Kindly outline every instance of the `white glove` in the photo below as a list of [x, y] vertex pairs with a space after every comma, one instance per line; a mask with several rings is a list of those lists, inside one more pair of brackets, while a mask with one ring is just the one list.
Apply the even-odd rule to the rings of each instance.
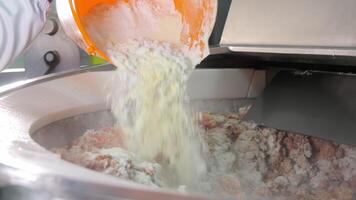
[[42, 29], [45, 22], [46, 15], [46, 11], [49, 6], [49, 0], [0, 0], [0, 71], [7, 65], [23, 52], [24, 50], [39, 33]]

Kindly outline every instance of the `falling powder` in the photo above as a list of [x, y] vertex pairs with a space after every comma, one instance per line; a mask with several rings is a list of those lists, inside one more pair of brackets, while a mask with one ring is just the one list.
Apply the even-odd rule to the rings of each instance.
[[[125, 148], [135, 153], [143, 159], [154, 162], [158, 162], [162, 167], [161, 173], [166, 185], [176, 187], [182, 184], [187, 185], [195, 185], [199, 179], [206, 171], [206, 167], [201, 151], [201, 142], [199, 137], [195, 132], [195, 128], [190, 115], [189, 102], [186, 93], [186, 85], [189, 75], [197, 64], [208, 54], [207, 40], [212, 27], [208, 22], [215, 13], [211, 12], [205, 18], [201, 25], [202, 32], [198, 41], [189, 41], [189, 45], [180, 43], [189, 31], [189, 24], [184, 23], [184, 17], [176, 9], [174, 1], [145, 1], [141, 0], [128, 3], [118, 1], [117, 5], [113, 6], [102, 5], [94, 9], [89, 16], [83, 18], [91, 36], [96, 43], [117, 67], [116, 74], [112, 82], [111, 97], [112, 111], [117, 120], [117, 125], [124, 134]], [[206, 6], [208, 1], [193, 1], [192, 6]]]

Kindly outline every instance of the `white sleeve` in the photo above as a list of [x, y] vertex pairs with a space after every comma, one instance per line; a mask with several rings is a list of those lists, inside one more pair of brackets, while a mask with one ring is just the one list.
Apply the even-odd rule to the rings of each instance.
[[23, 51], [40, 32], [45, 22], [46, 12], [49, 6], [49, 0], [0, 0], [0, 70], [1, 70], [23, 52]]

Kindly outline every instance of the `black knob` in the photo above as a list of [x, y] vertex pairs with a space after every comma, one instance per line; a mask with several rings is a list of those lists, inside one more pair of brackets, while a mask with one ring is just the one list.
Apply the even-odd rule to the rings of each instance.
[[43, 30], [44, 33], [51, 36], [55, 35], [58, 31], [59, 30], [59, 26], [56, 20], [54, 19], [48, 19], [45, 24]]
[[43, 56], [45, 62], [50, 68], [51, 69], [57, 66], [60, 62], [60, 54], [56, 51], [48, 51], [44, 56], [44, 58]]

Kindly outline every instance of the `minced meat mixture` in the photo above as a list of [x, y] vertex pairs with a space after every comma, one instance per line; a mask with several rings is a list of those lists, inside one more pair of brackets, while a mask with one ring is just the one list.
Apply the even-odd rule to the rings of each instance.
[[[352, 200], [356, 199], [356, 147], [335, 144], [325, 140], [263, 127], [240, 120], [242, 115], [246, 112], [246, 108], [242, 108], [238, 114], [222, 114], [202, 113], [198, 119], [208, 170], [206, 176], [202, 177], [201, 185], [197, 188], [202, 191], [234, 196], [240, 199], [329, 199]], [[164, 183], [160, 182], [160, 165], [154, 162], [149, 162], [142, 160], [122, 147], [122, 139], [118, 130], [111, 127], [97, 131], [89, 130], [69, 147], [53, 150], [64, 159], [87, 168], [100, 172], [155, 187], [164, 187]]]

